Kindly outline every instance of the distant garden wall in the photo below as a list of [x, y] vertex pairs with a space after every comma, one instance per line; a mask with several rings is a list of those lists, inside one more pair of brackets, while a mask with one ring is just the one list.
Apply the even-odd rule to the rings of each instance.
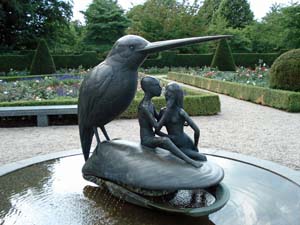
[[[214, 54], [177, 54], [173, 51], [166, 51], [159, 54], [157, 58], [151, 59], [146, 60], [142, 66], [142, 67], [146, 68], [153, 67], [195, 67], [210, 66]], [[53, 59], [55, 63], [56, 69], [65, 68], [78, 68], [80, 65], [84, 68], [88, 68], [93, 67], [99, 63], [103, 60], [97, 57], [97, 53], [93, 51], [88, 51], [90, 52], [85, 52], [79, 55], [53, 55]], [[7, 72], [11, 69], [16, 70], [22, 70], [29, 69], [32, 61], [34, 51], [24, 51], [17, 55], [0, 55], [0, 72]], [[271, 66], [273, 62], [279, 55], [278, 53], [233, 53], [234, 60], [237, 66], [251, 67], [255, 67], [261, 60], [268, 65]]]

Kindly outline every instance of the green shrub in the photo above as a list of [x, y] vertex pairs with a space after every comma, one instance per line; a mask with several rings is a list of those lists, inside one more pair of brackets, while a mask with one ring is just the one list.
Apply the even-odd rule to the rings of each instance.
[[53, 58], [57, 69], [66, 68], [77, 68], [80, 66], [87, 69], [95, 66], [98, 64], [99, 64], [100, 60], [98, 59], [97, 54], [95, 51], [87, 51], [82, 54], [78, 55], [54, 55]]
[[[167, 58], [173, 53], [168, 53], [160, 55], [156, 58], [151, 58], [146, 60], [142, 66], [144, 68], [148, 68], [155, 67], [159, 68], [168, 67], [197, 67], [210, 66], [214, 54], [176, 54], [173, 56], [173, 61]], [[101, 59], [99, 59], [96, 52], [85, 52], [80, 55], [54, 55], [52, 56], [55, 63], [57, 69], [70, 68], [77, 68], [81, 65], [85, 69], [93, 67], [100, 63]], [[32, 61], [34, 51], [28, 51], [28, 55], [0, 55], [0, 72], [9, 72], [11, 69], [20, 71], [24, 70], [29, 69]], [[273, 61], [278, 57], [278, 53], [233, 53], [233, 57], [235, 61], [236, 65], [240, 66], [256, 68], [254, 66], [259, 64], [259, 61], [268, 65], [272, 65]]]
[[[192, 116], [207, 115], [212, 115], [217, 114], [220, 110], [220, 104], [219, 97], [214, 94], [207, 94], [202, 92], [190, 90], [191, 89], [185, 89], [186, 93], [190, 95], [185, 96], [184, 101], [184, 107], [188, 114]], [[78, 103], [77, 98], [59, 98], [55, 99], [38, 101], [24, 101], [4, 102], [0, 102], [0, 107], [25, 106], [29, 106], [52, 105], [73, 105]], [[128, 108], [119, 118], [137, 118], [137, 113], [138, 105], [143, 98], [139, 97], [134, 99]], [[166, 103], [164, 97], [153, 98], [153, 101], [157, 110], [165, 106]]]
[[25, 70], [30, 68], [30, 65], [32, 60], [32, 56], [30, 55], [1, 55], [0, 58], [0, 72], [4, 72], [7, 73], [11, 70], [15, 70], [20, 71]]
[[287, 91], [279, 90], [273, 90], [273, 89], [254, 86], [250, 86], [231, 82], [227, 82], [211, 79], [179, 73], [170, 72], [168, 75], [168, 79], [174, 80], [191, 85], [219, 93], [225, 94], [236, 98], [253, 102], [259, 104], [270, 106], [276, 108], [281, 109], [292, 112], [300, 112], [300, 93], [296, 92]]
[[[213, 115], [218, 113], [219, 111], [220, 113], [220, 103], [219, 98], [217, 95], [211, 94], [206, 95], [206, 94], [201, 95], [197, 94], [199, 95], [191, 95], [185, 96], [184, 101], [184, 108], [187, 113], [191, 116], [209, 115]], [[126, 118], [130, 119], [133, 118], [137, 118], [137, 111], [138, 105], [142, 99], [141, 98], [137, 98], [133, 100], [131, 104], [128, 108], [120, 117], [122, 118]], [[165, 106], [166, 104], [164, 97], [153, 98], [153, 102], [157, 110], [158, 110]]]
[[233, 53], [234, 60], [236, 65], [239, 66], [249, 67], [254, 68], [260, 64], [263, 65], [264, 63], [269, 66], [273, 65], [272, 64], [278, 56], [280, 54], [276, 53]]
[[228, 44], [226, 39], [221, 39], [218, 44], [212, 61], [211, 66], [211, 67], [216, 68], [216, 67], [221, 71], [235, 71], [235, 65], [233, 57], [231, 51], [230, 47]]
[[209, 66], [211, 62], [213, 54], [176, 54], [176, 52], [172, 51], [166, 51], [168, 52], [164, 52], [160, 53], [158, 57], [154, 59], [148, 59], [143, 63], [142, 67], [145, 68], [157, 67], [161, 68], [166, 67], [196, 67]]
[[270, 86], [271, 88], [288, 90], [295, 91], [300, 91], [300, 49], [294, 49], [283, 54], [276, 59], [273, 64], [270, 70]]
[[30, 70], [30, 74], [34, 75], [43, 74], [50, 74], [55, 73], [56, 69], [55, 68], [54, 62], [52, 57], [50, 54], [46, 41], [43, 39], [41, 39], [39, 43], [32, 62]]

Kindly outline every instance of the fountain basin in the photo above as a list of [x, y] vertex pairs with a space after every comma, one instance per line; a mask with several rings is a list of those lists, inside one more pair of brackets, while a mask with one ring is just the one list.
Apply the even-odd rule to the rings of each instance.
[[224, 168], [225, 176], [222, 182], [230, 189], [230, 199], [224, 208], [206, 217], [195, 218], [182, 215], [164, 213], [136, 206], [114, 197], [106, 190], [98, 187], [82, 178], [81, 169], [84, 162], [82, 155], [73, 155], [81, 151], [59, 153], [24, 161], [5, 166], [0, 168], [0, 225], [13, 224], [124, 224], [134, 225], [139, 224], [151, 225], [179, 224], [203, 225], [260, 224], [280, 225], [284, 224], [298, 225], [300, 220], [300, 173], [274, 163], [240, 155], [221, 151], [207, 150], [209, 160]]

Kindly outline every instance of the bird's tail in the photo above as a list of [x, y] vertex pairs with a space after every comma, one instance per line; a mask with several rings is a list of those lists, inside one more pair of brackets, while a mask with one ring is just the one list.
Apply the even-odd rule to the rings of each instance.
[[90, 149], [91, 146], [94, 133], [93, 128], [91, 127], [85, 127], [81, 124], [79, 124], [79, 128], [80, 138], [82, 150], [84, 157], [85, 160], [86, 162], [89, 157]]

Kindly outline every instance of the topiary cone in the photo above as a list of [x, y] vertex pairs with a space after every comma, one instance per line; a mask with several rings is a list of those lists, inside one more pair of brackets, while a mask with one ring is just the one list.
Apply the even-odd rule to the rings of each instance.
[[39, 42], [37, 49], [34, 55], [30, 70], [30, 74], [35, 75], [46, 74], [50, 74], [55, 73], [56, 70], [54, 62], [52, 57], [49, 51], [49, 49], [45, 40], [43, 39], [42, 38]]
[[269, 77], [270, 77], [269, 82], [269, 84], [270, 88], [279, 89], [281, 89], [293, 91], [300, 91], [300, 49], [295, 49], [287, 52], [279, 56], [274, 62], [271, 67]]
[[234, 71], [236, 70], [234, 61], [231, 50], [230, 46], [228, 44], [226, 39], [221, 39], [218, 44], [212, 61], [211, 66], [212, 67], [216, 67], [221, 71]]

